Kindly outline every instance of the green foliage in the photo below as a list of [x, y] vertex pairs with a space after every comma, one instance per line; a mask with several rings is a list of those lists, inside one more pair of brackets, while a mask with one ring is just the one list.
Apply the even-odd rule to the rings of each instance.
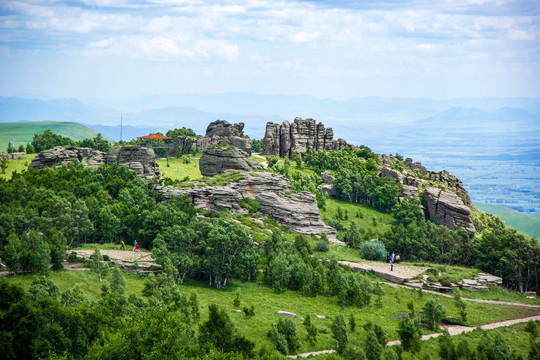
[[167, 137], [171, 137], [174, 139], [181, 136], [186, 136], [195, 137], [196, 134], [191, 128], [187, 128], [183, 127], [179, 129], [176, 128], [172, 130], [168, 130], [166, 134]]
[[97, 136], [91, 139], [85, 139], [80, 141], [75, 144], [77, 145], [75, 146], [95, 149], [104, 152], [108, 152], [111, 146], [111, 145], [108, 140], [107, 140], [103, 137], [101, 133], [98, 133]]
[[238, 203], [238, 205], [248, 210], [250, 215], [256, 213], [260, 211], [259, 204], [260, 204], [258, 200], [247, 198], [242, 198]]
[[425, 304], [422, 309], [424, 313], [424, 318], [426, 321], [428, 329], [433, 330], [437, 330], [441, 321], [443, 316], [444, 316], [445, 312], [441, 305], [435, 297], [431, 297]]
[[8, 161], [7, 157], [2, 157], [0, 161], [0, 168], [2, 172], [2, 174], [3, 174], [7, 173], [5, 171], [7, 168], [9, 164], [9, 159]]
[[60, 296], [59, 288], [52, 280], [48, 279], [44, 276], [40, 276], [35, 279], [28, 290], [29, 294], [30, 292], [32, 300], [36, 300], [43, 297], [55, 299]]
[[360, 253], [363, 258], [368, 260], [383, 261], [386, 259], [387, 252], [384, 243], [380, 241], [376, 240], [377, 241], [367, 241], [362, 243], [360, 247]]
[[453, 295], [455, 303], [455, 305], [458, 310], [460, 314], [460, 319], [462, 323], [466, 322], [467, 316], [466, 308], [467, 306], [466, 302], [462, 299], [462, 295], [460, 290], [456, 287], [453, 291]]
[[398, 329], [398, 334], [401, 341], [401, 345], [405, 351], [410, 351], [416, 353], [420, 351], [421, 344], [420, 337], [420, 332], [419, 325], [417, 319], [413, 319], [413, 318], [409, 316], [399, 322]]
[[284, 337], [287, 344], [288, 354], [295, 353], [300, 347], [300, 342], [299, 338], [297, 334], [296, 327], [295, 323], [290, 319], [279, 319], [276, 328], [279, 333]]
[[52, 149], [56, 146], [75, 146], [75, 141], [70, 138], [55, 134], [50, 130], [46, 130], [41, 134], [34, 134], [32, 144], [36, 152], [40, 152], [44, 150]]
[[233, 304], [235, 308], [239, 308], [241, 303], [241, 298], [240, 300], [241, 295], [241, 291], [240, 288], [237, 288], [235, 292], [235, 296], [236, 296], [234, 300], [233, 299]]
[[251, 141], [252, 151], [256, 153], [261, 153], [262, 151], [262, 139], [251, 139]]
[[316, 244], [314, 248], [315, 251], [324, 252], [328, 252], [329, 250], [329, 245], [328, 241], [320, 240], [316, 243]]
[[311, 345], [314, 345], [317, 341], [317, 335], [318, 331], [317, 328], [313, 322], [311, 316], [311, 314], [308, 314], [305, 318], [303, 322], [304, 327], [305, 327], [307, 335], [307, 339]]
[[338, 352], [341, 353], [346, 346], [348, 341], [347, 330], [347, 326], [343, 314], [338, 314], [335, 318], [331, 325], [332, 337], [337, 341], [338, 347]]

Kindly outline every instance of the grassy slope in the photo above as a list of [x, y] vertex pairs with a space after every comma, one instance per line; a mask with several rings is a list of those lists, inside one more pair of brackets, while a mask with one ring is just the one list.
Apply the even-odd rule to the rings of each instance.
[[13, 160], [8, 160], [8, 166], [6, 169], [5, 174], [0, 174], [0, 179], [10, 179], [13, 172], [17, 171], [19, 173], [28, 169], [28, 166], [36, 155], [37, 154], [27, 154], [26, 158], [19, 159]]
[[502, 219], [507, 225], [516, 229], [528, 235], [540, 238], [540, 217], [536, 217], [521, 213], [512, 209], [502, 206], [478, 203], [474, 203], [475, 207], [484, 212], [495, 215]]
[[[196, 292], [199, 300], [203, 321], [206, 317], [208, 304], [215, 303], [226, 309], [242, 334], [255, 341], [258, 348], [269, 343], [266, 334], [273, 323], [277, 323], [279, 316], [275, 313], [279, 310], [290, 311], [299, 315], [294, 321], [302, 341], [301, 352], [332, 348], [336, 343], [331, 337], [330, 326], [334, 317], [341, 312], [348, 318], [353, 312], [359, 326], [369, 320], [379, 324], [387, 331], [390, 340], [398, 338], [396, 315], [408, 312], [407, 303], [413, 302], [416, 309], [420, 309], [430, 297], [427, 293], [420, 297], [416, 290], [398, 289], [383, 285], [385, 293], [380, 310], [376, 307], [374, 296], [371, 304], [363, 308], [346, 307], [341, 309], [335, 297], [304, 297], [301, 293], [288, 291], [278, 295], [271, 289], [258, 283], [245, 283], [233, 282], [226, 290], [217, 290], [208, 286], [206, 282], [191, 280], [179, 288], [187, 294]], [[537, 314], [536, 310], [486, 304], [468, 303], [468, 324], [472, 326], [514, 318], [530, 316]], [[96, 274], [86, 271], [63, 271], [58, 273], [49, 272], [48, 276], [64, 291], [78, 285], [87, 296], [97, 299], [100, 295], [101, 285]], [[320, 329], [328, 329], [328, 334], [319, 334], [317, 344], [312, 347], [305, 340], [307, 335], [299, 317], [309, 314], [325, 315], [326, 319], [315, 319], [316, 326]], [[141, 297], [145, 278], [126, 273], [128, 295], [133, 294]], [[255, 305], [255, 317], [249, 320], [242, 313], [236, 313], [233, 303], [237, 287], [241, 289], [241, 307]], [[451, 299], [437, 297], [449, 316], [458, 317], [458, 313]], [[30, 274], [14, 278], [9, 276], [8, 281], [14, 281], [28, 288], [33, 278]], [[350, 335], [350, 342], [361, 344], [360, 331]]]
[[188, 176], [189, 176], [189, 180], [199, 180], [203, 177], [199, 169], [199, 158], [192, 158], [190, 164], [184, 164], [182, 159], [176, 158], [168, 158], [169, 167], [167, 167], [167, 160], [157, 160], [160, 169], [161, 175], [164, 178], [168, 177], [174, 180], [181, 180]]
[[[82, 125], [70, 122], [42, 121], [37, 122], [24, 122], [0, 123], [0, 151], [4, 151], [13, 137], [16, 148], [17, 147], [22, 144], [23, 146], [32, 141], [33, 135], [37, 133], [41, 134], [48, 129], [56, 134], [71, 138], [77, 141], [87, 138], [92, 138], [96, 136], [97, 132]], [[115, 142], [111, 139], [107, 138], [111, 142]]]

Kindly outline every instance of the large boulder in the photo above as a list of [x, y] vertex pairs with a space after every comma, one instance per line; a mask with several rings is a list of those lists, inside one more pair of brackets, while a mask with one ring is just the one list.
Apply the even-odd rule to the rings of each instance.
[[424, 196], [427, 206], [427, 217], [436, 223], [447, 227], [452, 230], [456, 230], [460, 227], [465, 228], [469, 234], [472, 239], [476, 231], [472, 220], [470, 216], [471, 212], [470, 208], [464, 204], [460, 197], [456, 193], [440, 190], [442, 189], [427, 187], [424, 192]]
[[158, 176], [160, 175], [159, 166], [155, 160], [155, 154], [152, 149], [135, 146], [123, 146], [121, 147], [112, 147], [105, 156], [105, 160], [107, 164], [116, 163], [121, 166], [125, 166], [133, 170], [139, 175]]
[[82, 160], [82, 155], [80, 156], [77, 148], [73, 146], [70, 146], [65, 148], [61, 147], [56, 147], [52, 149], [43, 151], [37, 154], [32, 161], [29, 166], [30, 169], [34, 169], [36, 170], [48, 167], [59, 167], [63, 165], [68, 165], [69, 163]]
[[211, 146], [204, 152], [199, 161], [199, 166], [202, 176], [214, 176], [222, 173], [228, 170], [250, 170], [261, 169], [257, 162], [248, 156], [244, 151], [232, 146]]
[[284, 121], [281, 125], [270, 122], [267, 123], [265, 135], [263, 139], [263, 154], [285, 157], [291, 157], [293, 147], [295, 152], [303, 156], [310, 150], [320, 151], [323, 150], [339, 150], [345, 148], [356, 150], [357, 148], [349, 144], [344, 139], [333, 140], [333, 130], [330, 128], [325, 129], [324, 125], [319, 122], [318, 125], [314, 119], [304, 119], [297, 117], [291, 125], [288, 121]]
[[234, 125], [224, 120], [217, 120], [210, 123], [206, 130], [206, 136], [209, 137], [219, 136], [220, 137], [228, 137], [232, 136], [239, 137], [243, 137], [244, 135], [243, 133], [244, 123], [235, 123]]

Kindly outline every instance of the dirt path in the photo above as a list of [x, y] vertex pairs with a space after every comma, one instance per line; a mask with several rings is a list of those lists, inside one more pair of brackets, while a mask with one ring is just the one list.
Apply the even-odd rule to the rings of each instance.
[[[535, 321], [540, 321], [540, 315], [524, 318], [509, 320], [479, 326], [479, 328], [486, 330], [509, 326], [517, 324], [526, 322], [530, 320]], [[455, 325], [450, 326], [446, 327], [448, 330], [450, 335], [453, 336], [473, 331], [476, 327], [459, 326]], [[290, 358], [306, 358], [311, 355], [315, 356], [327, 353], [332, 353], [337, 350], [332, 349], [330, 350], [325, 350], [312, 352], [293, 355], [287, 356]], [[444, 334], [442, 333], [434, 333], [421, 336], [421, 340], [426, 340], [438, 337]], [[388, 342], [387, 346], [392, 346], [401, 344], [400, 340], [394, 340], [389, 342]]]
[[[462, 300], [480, 303], [492, 304], [497, 305], [504, 305], [525, 307], [532, 308], [540, 308], [540, 305], [530, 304], [511, 302], [492, 300], [488, 300], [469, 298], [462, 297]], [[417, 290], [419, 289], [414, 287], [388, 282], [384, 282], [382, 283], [395, 288], [404, 288], [410, 290]], [[452, 295], [431, 290], [422, 289], [422, 292], [432, 294], [449, 298], [453, 298]]]
[[[144, 251], [134, 252], [131, 247], [127, 246], [125, 251], [117, 250], [102, 250], [100, 251], [102, 255], [108, 255], [111, 260], [115, 262], [119, 265], [126, 266], [131, 266], [136, 260], [140, 268], [141, 267], [145, 268], [153, 265], [157, 265], [153, 260], [150, 252]], [[94, 252], [94, 250], [69, 250], [67, 253], [68, 257], [71, 252], [76, 251], [78, 258], [82, 257], [89, 258]], [[76, 266], [75, 268], [69, 268], [69, 270], [79, 270]]]
[[378, 275], [393, 282], [397, 283], [414, 278], [424, 272], [427, 269], [423, 267], [413, 266], [402, 264], [394, 265], [392, 272], [390, 264], [381, 262], [371, 261], [353, 262], [341, 260], [337, 262], [341, 265], [345, 265], [350, 266], [353, 271], [363, 272], [364, 271], [374, 271]]
[[264, 161], [259, 164], [262, 168], [266, 169], [268, 166], [268, 162], [267, 162], [265, 157], [260, 155], [257, 153], [253, 153], [252, 156], [257, 158], [259, 159], [263, 159]]

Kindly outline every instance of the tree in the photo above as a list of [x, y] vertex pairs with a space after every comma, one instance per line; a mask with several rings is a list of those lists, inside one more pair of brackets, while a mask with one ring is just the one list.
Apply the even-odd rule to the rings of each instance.
[[91, 256], [94, 262], [92, 266], [92, 270], [97, 274], [98, 274], [99, 280], [101, 283], [108, 272], [109, 268], [103, 259], [103, 257], [101, 254], [99, 247], [96, 246], [94, 252]]
[[111, 276], [110, 285], [111, 292], [120, 295], [125, 295], [126, 291], [126, 282], [125, 278], [120, 269], [117, 265], [112, 270]]
[[460, 318], [461, 322], [465, 322], [467, 317], [466, 308], [467, 304], [463, 300], [461, 296], [461, 291], [457, 288], [453, 290], [453, 294], [455, 302], [455, 304], [458, 309], [460, 313]]
[[263, 149], [262, 148], [262, 139], [251, 139], [251, 144], [253, 152], [257, 153], [261, 153]]
[[348, 341], [347, 332], [347, 326], [343, 314], [338, 314], [332, 323], [331, 328], [332, 333], [332, 337], [337, 341], [338, 351], [340, 354], [346, 346]]
[[318, 331], [316, 327], [313, 323], [312, 321], [311, 314], [308, 314], [305, 318], [303, 324], [306, 329], [307, 334], [307, 338], [311, 345], [314, 345], [317, 341], [317, 339], [316, 339]]
[[15, 276], [20, 272], [21, 268], [21, 263], [23, 255], [23, 248], [19, 238], [16, 233], [10, 233], [6, 240], [6, 244], [2, 253], [2, 258], [6, 265], [8, 269], [12, 271]]
[[374, 331], [371, 330], [367, 332], [367, 336], [365, 340], [364, 346], [367, 358], [371, 360], [371, 359], [376, 360], [380, 360], [383, 348], [379, 342], [377, 336]]
[[216, 347], [221, 352], [232, 352], [237, 351], [242, 353], [247, 357], [249, 357], [254, 347], [254, 343], [236, 334], [237, 330], [224, 309], [220, 309], [217, 305], [211, 304], [209, 307], [209, 319], [201, 324], [199, 331], [201, 343], [209, 343]]
[[167, 137], [171, 137], [175, 139], [178, 137], [182, 136], [186, 136], [195, 137], [196, 133], [190, 128], [187, 128], [183, 127], [179, 129], [176, 128], [172, 130], [168, 130], [166, 134]]
[[296, 352], [300, 347], [300, 343], [299, 338], [296, 331], [296, 325], [292, 320], [288, 319], [279, 319], [276, 328], [279, 333], [284, 337], [286, 341], [289, 354]]
[[421, 344], [420, 339], [420, 332], [418, 324], [416, 319], [412, 319], [411, 317], [407, 317], [399, 322], [397, 331], [401, 341], [401, 345], [405, 351], [409, 351], [416, 353], [420, 351]]
[[48, 279], [44, 276], [40, 276], [33, 281], [28, 291], [30, 293], [33, 300], [36, 300], [42, 297], [46, 297], [54, 299], [58, 298], [60, 295], [59, 288], [52, 280]]
[[9, 159], [8, 161], [7, 157], [1, 157], [0, 164], [0, 168], [2, 172], [2, 174], [5, 174], [5, 170], [6, 170], [9, 164]]
[[441, 320], [445, 313], [444, 309], [443, 309], [441, 304], [439, 303], [435, 297], [433, 297], [427, 301], [423, 307], [424, 317], [427, 323], [427, 327], [431, 330], [435, 330], [438, 329]]
[[43, 234], [31, 229], [26, 235], [26, 241], [24, 242], [25, 254], [23, 258], [22, 265], [23, 269], [32, 273], [42, 272], [46, 271], [51, 261], [50, 252], [50, 248], [44, 240], [43, 238]]
[[27, 154], [31, 154], [35, 153], [35, 150], [31, 143], [27, 143], [26, 148], [26, 152]]

